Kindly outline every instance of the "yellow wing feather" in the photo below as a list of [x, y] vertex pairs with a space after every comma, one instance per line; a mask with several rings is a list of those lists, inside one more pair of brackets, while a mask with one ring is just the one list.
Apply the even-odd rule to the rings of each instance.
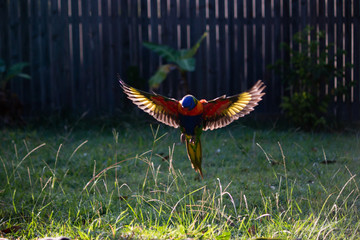
[[177, 112], [178, 101], [174, 99], [165, 97], [154, 93], [155, 94], [148, 93], [134, 88], [126, 84], [120, 80], [120, 84], [128, 98], [136, 105], [145, 112], [149, 114], [154, 117], [158, 121], [175, 128], [179, 127], [178, 113]]
[[262, 91], [266, 88], [263, 82], [259, 80], [249, 91], [233, 96], [229, 97], [223, 96], [215, 99], [208, 102], [204, 103], [204, 111], [203, 115], [204, 119], [203, 130], [211, 130], [223, 127], [253, 111], [255, 106], [259, 104], [257, 103], [262, 100], [262, 96], [266, 94]]

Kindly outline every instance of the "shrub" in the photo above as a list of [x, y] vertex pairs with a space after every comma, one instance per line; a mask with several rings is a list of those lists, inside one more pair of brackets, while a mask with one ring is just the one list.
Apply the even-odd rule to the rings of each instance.
[[335, 53], [333, 58], [329, 54], [329, 48], [334, 46], [330, 44], [318, 52], [320, 39], [324, 38], [324, 32], [320, 31], [315, 33], [317, 40], [313, 40], [309, 41], [311, 33], [315, 30], [308, 26], [303, 30], [297, 33], [293, 37], [296, 43], [301, 46], [301, 50], [294, 50], [286, 43], [282, 43], [280, 46], [290, 53], [290, 61], [279, 60], [269, 68], [274, 68], [280, 75], [284, 83], [286, 92], [282, 99], [281, 107], [284, 112], [286, 117], [295, 125], [305, 130], [313, 130], [326, 127], [329, 123], [328, 119], [329, 107], [329, 103], [337, 96], [339, 97], [348, 95], [350, 84], [343, 86], [339, 86], [326, 93], [320, 89], [331, 83], [334, 77], [344, 77], [345, 68], [352, 67], [349, 63], [344, 67], [335, 67], [333, 59], [336, 59], [337, 56], [345, 54], [345, 51], [340, 49]]

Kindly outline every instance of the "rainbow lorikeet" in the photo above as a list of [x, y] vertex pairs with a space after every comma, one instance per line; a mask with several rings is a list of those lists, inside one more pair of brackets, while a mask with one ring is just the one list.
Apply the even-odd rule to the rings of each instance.
[[159, 121], [174, 128], [180, 127], [181, 133], [181, 141], [186, 143], [187, 154], [192, 164], [192, 167], [203, 177], [201, 165], [202, 159], [202, 151], [200, 138], [202, 131], [211, 130], [223, 127], [243, 116], [250, 113], [262, 98], [265, 93], [263, 91], [265, 87], [264, 83], [260, 80], [248, 91], [230, 97], [222, 96], [210, 101], [203, 100], [197, 100], [193, 95], [186, 95], [179, 101], [175, 99], [152, 93], [145, 92], [134, 88], [126, 84], [120, 79], [121, 86], [130, 100], [141, 109], [149, 114]]

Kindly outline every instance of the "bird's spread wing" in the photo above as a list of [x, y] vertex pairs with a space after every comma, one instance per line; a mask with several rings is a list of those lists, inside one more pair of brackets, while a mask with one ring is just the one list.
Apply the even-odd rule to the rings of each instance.
[[203, 119], [204, 117], [203, 126], [203, 130], [211, 130], [223, 127], [240, 118], [254, 110], [254, 108], [262, 99], [261, 97], [265, 94], [263, 91], [265, 87], [264, 83], [259, 80], [249, 91], [233, 96], [229, 97], [223, 96], [204, 103], [203, 104], [204, 108]]
[[178, 113], [177, 109], [178, 105], [178, 101], [174, 99], [165, 97], [157, 94], [153, 94], [136, 89], [126, 84], [121, 80], [120, 81], [121, 86], [125, 93], [131, 101], [141, 109], [146, 112], [152, 116], [157, 120], [167, 125], [177, 128], [179, 127]]

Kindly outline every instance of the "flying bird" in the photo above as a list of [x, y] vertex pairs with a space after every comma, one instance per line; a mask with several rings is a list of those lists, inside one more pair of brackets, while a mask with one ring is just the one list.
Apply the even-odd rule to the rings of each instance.
[[155, 93], [150, 93], [136, 89], [126, 84], [120, 79], [119, 81], [124, 92], [131, 101], [141, 109], [149, 114], [160, 122], [175, 128], [180, 128], [181, 132], [181, 141], [186, 143], [187, 154], [193, 168], [197, 172], [203, 177], [202, 169], [201, 165], [202, 161], [202, 152], [200, 136], [203, 131], [216, 129], [224, 127], [228, 125], [239, 118], [244, 116], [250, 113], [262, 98], [265, 87], [264, 83], [260, 80], [248, 91], [232, 96], [228, 96], [224, 95], [209, 101], [196, 99], [193, 95], [186, 95], [179, 101], [175, 99], [166, 97]]

